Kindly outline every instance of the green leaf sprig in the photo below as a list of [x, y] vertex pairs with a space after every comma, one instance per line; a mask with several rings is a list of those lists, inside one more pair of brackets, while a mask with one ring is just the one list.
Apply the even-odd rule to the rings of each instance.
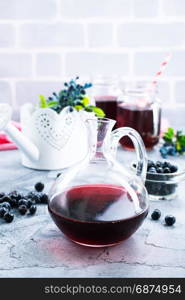
[[48, 97], [48, 99], [46, 99], [43, 95], [39, 95], [40, 101], [40, 107], [43, 108], [49, 107], [59, 113], [60, 113], [63, 108], [67, 106], [73, 107], [74, 108], [78, 111], [80, 110], [84, 110], [88, 112], [94, 112], [97, 117], [102, 117], [106, 116], [102, 109], [95, 106], [91, 105], [88, 97], [86, 94], [86, 89], [90, 88], [93, 85], [90, 83], [80, 84], [77, 82], [79, 78], [80, 77], [76, 77], [75, 80], [70, 80], [69, 82], [65, 82], [64, 85], [64, 89], [61, 90], [58, 94], [54, 92], [53, 93], [52, 97]]
[[175, 155], [179, 154], [181, 155], [185, 153], [185, 135], [182, 130], [178, 130], [176, 131], [172, 128], [168, 128], [168, 130], [163, 134], [163, 138], [164, 142], [161, 148], [160, 147], [160, 152], [163, 158], [166, 158], [168, 154], [169, 155], [175, 156]]

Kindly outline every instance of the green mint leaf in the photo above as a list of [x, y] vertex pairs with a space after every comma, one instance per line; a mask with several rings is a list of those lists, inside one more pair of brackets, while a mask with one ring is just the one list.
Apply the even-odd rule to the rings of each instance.
[[105, 115], [104, 111], [100, 108], [95, 106], [89, 105], [91, 106], [86, 106], [90, 108], [91, 108], [93, 112], [94, 112], [97, 117], [104, 117]]
[[85, 111], [89, 112], [93, 112], [93, 110], [91, 106], [86, 106], [85, 109]]
[[39, 95], [40, 101], [39, 105], [40, 103], [40, 108], [44, 108], [48, 107], [47, 101], [45, 97], [43, 95]]
[[58, 105], [58, 102], [56, 101], [50, 101], [47, 105], [49, 106], [47, 107], [52, 107]]
[[168, 128], [167, 132], [164, 133], [163, 137], [164, 141], [171, 143], [173, 143], [173, 141], [175, 137], [174, 129], [172, 128]]
[[83, 109], [83, 106], [81, 105], [77, 105], [73, 107], [78, 111]]

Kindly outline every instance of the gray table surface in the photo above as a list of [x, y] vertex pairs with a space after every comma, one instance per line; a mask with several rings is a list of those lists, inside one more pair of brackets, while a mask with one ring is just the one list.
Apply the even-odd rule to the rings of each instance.
[[[36, 215], [32, 217], [24, 216], [17, 216], [15, 220], [11, 224], [7, 224], [0, 220], [0, 277], [185, 277], [185, 186], [183, 182], [178, 189], [178, 196], [174, 199], [170, 201], [166, 201], [150, 202], [150, 212], [155, 208], [159, 208], [162, 213], [162, 217], [161, 221], [155, 222], [148, 216], [144, 223], [134, 235], [124, 242], [117, 246], [106, 248], [88, 248], [77, 245], [67, 239], [63, 235], [55, 225], [49, 216], [46, 205], [40, 205]], [[46, 183], [46, 191], [48, 191], [55, 177], [58, 172], [36, 171], [25, 168], [21, 165], [19, 151], [0, 151], [0, 191], [8, 192], [17, 189], [24, 192], [32, 190], [35, 182], [42, 181]], [[167, 227], [163, 225], [163, 219], [166, 214], [172, 214], [176, 216], [177, 221], [174, 227]], [[120, 150], [118, 154], [118, 159], [122, 162], [132, 160], [134, 153], [127, 153], [126, 151]], [[156, 159], [159, 158], [158, 149], [148, 153], [148, 156]], [[183, 158], [181, 163], [185, 163], [185, 158]]]
[[[130, 238], [119, 245], [113, 247], [96, 249], [79, 246], [67, 240], [54, 224], [49, 215], [45, 205], [39, 205], [37, 214], [33, 217], [23, 216], [16, 217], [15, 221], [8, 225], [0, 220], [0, 277], [146, 277], [185, 277], [185, 204], [185, 195], [183, 189], [185, 185], [179, 187], [179, 196], [175, 199], [171, 201], [150, 202], [150, 211], [155, 208], [161, 209], [163, 216], [167, 214], [174, 214], [177, 219], [176, 225], [171, 228], [166, 227], [162, 224], [162, 220], [158, 222], [154, 222], [148, 216], [140, 229]], [[10, 191], [16, 189], [25, 192], [33, 189], [34, 182], [41, 181], [46, 182], [46, 190], [48, 190], [52, 184], [57, 172], [36, 171], [21, 167], [19, 152], [15, 151], [5, 151], [0, 153], [0, 191]], [[119, 151], [119, 160], [123, 162], [128, 155], [123, 151]], [[156, 153], [150, 153], [150, 156], [156, 156]], [[131, 160], [133, 153], [129, 155]]]

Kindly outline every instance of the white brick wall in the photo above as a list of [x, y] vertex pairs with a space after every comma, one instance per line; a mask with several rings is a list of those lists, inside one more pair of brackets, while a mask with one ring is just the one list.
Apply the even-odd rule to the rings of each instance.
[[98, 74], [117, 75], [124, 80], [151, 80], [156, 71], [158, 71], [160, 63], [168, 52], [172, 51], [172, 58], [160, 82], [159, 89], [159, 94], [165, 106], [185, 106], [185, 0], [48, 0], [0, 0], [0, 102], [6, 101], [12, 104], [16, 109], [22, 104], [28, 101], [36, 102], [38, 94], [44, 93], [47, 97], [54, 91], [60, 89], [65, 79], [79, 75], [84, 79]]

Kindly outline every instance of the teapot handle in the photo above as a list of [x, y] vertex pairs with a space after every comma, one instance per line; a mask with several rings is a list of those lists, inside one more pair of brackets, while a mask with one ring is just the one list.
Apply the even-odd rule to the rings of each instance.
[[147, 156], [145, 148], [145, 146], [141, 137], [137, 131], [131, 128], [127, 127], [120, 127], [122, 128], [115, 129], [111, 134], [111, 152], [113, 156], [115, 156], [119, 142], [119, 141], [122, 137], [127, 136], [130, 138], [134, 145], [136, 153], [137, 159], [136, 175], [142, 178], [142, 179], [144, 182], [146, 178], [147, 164]]

